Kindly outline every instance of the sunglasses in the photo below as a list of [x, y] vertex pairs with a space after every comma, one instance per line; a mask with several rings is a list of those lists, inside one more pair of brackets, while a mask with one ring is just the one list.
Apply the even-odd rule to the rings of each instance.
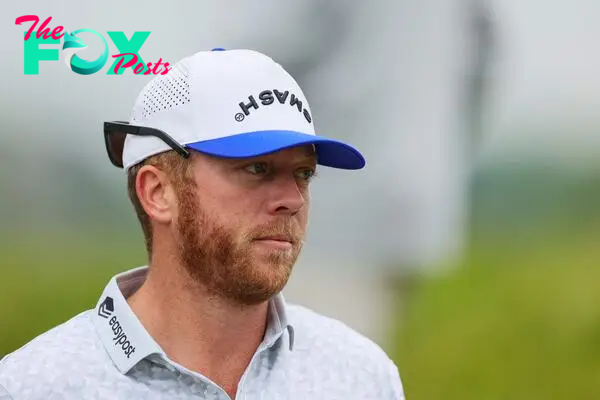
[[131, 125], [127, 122], [119, 121], [113, 121], [111, 122], [104, 122], [104, 133], [105, 143], [109, 159], [113, 165], [119, 168], [123, 168], [123, 153], [125, 141], [127, 134], [142, 136], [153, 136], [162, 140], [174, 150], [186, 159], [191, 154], [183, 146], [162, 130], [148, 127]]

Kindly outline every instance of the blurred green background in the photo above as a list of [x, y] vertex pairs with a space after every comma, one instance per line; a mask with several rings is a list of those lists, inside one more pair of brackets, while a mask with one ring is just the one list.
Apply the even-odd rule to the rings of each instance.
[[468, 250], [458, 265], [452, 265], [443, 273], [432, 277], [418, 276], [400, 290], [397, 313], [402, 319], [392, 341], [393, 354], [403, 372], [407, 396], [417, 399], [600, 399], [600, 290], [600, 169], [591, 167], [584, 173], [559, 171], [549, 163], [543, 166], [527, 165], [480, 175], [473, 183], [473, 213]]

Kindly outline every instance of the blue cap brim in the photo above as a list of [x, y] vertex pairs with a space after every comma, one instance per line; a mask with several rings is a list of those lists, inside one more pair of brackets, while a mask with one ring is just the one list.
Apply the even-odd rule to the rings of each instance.
[[309, 144], [314, 144], [317, 154], [318, 164], [335, 168], [352, 170], [364, 168], [365, 160], [361, 153], [351, 146], [342, 142], [318, 136], [292, 131], [270, 130], [245, 133], [187, 144], [186, 147], [200, 152], [219, 157], [234, 158], [247, 158], [259, 156], [300, 145]]

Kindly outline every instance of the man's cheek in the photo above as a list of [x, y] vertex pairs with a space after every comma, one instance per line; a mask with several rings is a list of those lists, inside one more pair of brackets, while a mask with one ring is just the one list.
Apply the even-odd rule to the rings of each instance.
[[299, 223], [302, 236], [304, 237], [309, 221], [309, 203], [307, 202], [303, 208], [299, 213]]

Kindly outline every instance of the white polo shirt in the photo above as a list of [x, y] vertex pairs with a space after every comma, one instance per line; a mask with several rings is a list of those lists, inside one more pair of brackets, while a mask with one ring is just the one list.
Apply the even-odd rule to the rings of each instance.
[[[86, 311], [41, 335], [0, 361], [0, 399], [24, 400], [91, 399], [131, 400], [136, 399], [230, 399], [225, 391], [201, 374], [187, 369], [171, 360], [149, 334], [129, 307], [126, 298], [138, 289], [146, 278], [147, 267], [140, 267], [113, 277], [106, 287], [95, 309]], [[240, 381], [236, 398], [244, 400], [325, 399], [404, 399], [402, 384], [396, 366], [377, 345], [340, 322], [317, 314], [301, 306], [286, 304], [281, 294], [269, 301], [268, 323], [265, 336]]]

